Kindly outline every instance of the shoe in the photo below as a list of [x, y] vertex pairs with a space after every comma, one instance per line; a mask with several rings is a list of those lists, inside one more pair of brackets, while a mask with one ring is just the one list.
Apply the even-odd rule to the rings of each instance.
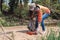
[[41, 32], [43, 36], [44, 35], [46, 34], [46, 31], [43, 31]]

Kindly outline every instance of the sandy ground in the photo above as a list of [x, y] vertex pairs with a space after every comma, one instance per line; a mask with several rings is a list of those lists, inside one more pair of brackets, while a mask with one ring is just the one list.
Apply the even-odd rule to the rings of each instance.
[[[13, 38], [13, 39], [14, 40], [39, 40], [40, 39], [41, 40], [42, 34], [38, 33], [37, 35], [30, 35], [26, 34], [26, 31], [28, 31], [27, 26], [16, 26], [12, 27], [7, 27], [3, 28], [5, 29], [5, 32], [12, 32], [14, 33], [9, 33], [5, 34], [7, 35]], [[59, 27], [55, 26], [46, 26], [46, 34], [43, 36], [46, 36], [49, 32], [50, 34], [50, 31], [51, 29], [56, 32], [60, 31], [59, 30]], [[11, 40], [9, 39], [5, 36], [2, 34], [1, 33], [3, 33], [0, 27], [0, 39], [1, 40]], [[39, 27], [39, 31], [37, 32], [41, 32], [42, 31], [41, 27]], [[14, 36], [15, 37], [13, 37], [13, 36]]]

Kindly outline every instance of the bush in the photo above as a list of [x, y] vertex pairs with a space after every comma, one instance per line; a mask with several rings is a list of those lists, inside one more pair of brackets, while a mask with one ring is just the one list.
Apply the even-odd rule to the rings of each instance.
[[6, 17], [1, 17], [0, 20], [0, 25], [1, 23], [4, 27], [8, 26], [6, 27], [11, 26], [16, 26], [21, 25], [19, 23], [19, 19], [18, 19], [14, 17], [10, 18], [12, 17], [4, 16]]
[[60, 22], [58, 22], [57, 25], [58, 26], [60, 27]]
[[58, 35], [59, 35], [58, 37], [56, 34], [57, 33], [51, 30], [51, 33], [48, 35], [40, 37], [40, 36], [36, 39], [39, 40], [60, 40], [60, 39], [60, 31]]
[[55, 33], [52, 31], [48, 37], [47, 35], [47, 40], [56, 40], [57, 39]]
[[4, 16], [3, 15], [1, 11], [0, 12], [0, 17]]

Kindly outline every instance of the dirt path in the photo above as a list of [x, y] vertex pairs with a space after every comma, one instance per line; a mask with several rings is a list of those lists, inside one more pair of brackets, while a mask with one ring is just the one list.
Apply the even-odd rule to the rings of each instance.
[[[28, 30], [26, 26], [15, 26], [13, 27], [5, 27], [5, 31], [8, 32], [14, 31], [14, 39], [17, 40], [39, 40], [40, 39], [42, 35], [39, 33], [37, 34], [39, 35], [30, 35], [26, 34], [26, 30], [27, 32]], [[49, 33], [52, 28], [53, 31], [57, 31], [55, 32], [59, 31], [59, 27], [55, 26], [56, 27], [50, 26], [52, 27], [46, 27], [46, 32], [45, 37], [47, 34], [48, 33]], [[3, 35], [0, 35], [0, 40], [4, 40], [2, 39], [7, 40], [8, 40], [5, 36], [3, 39]], [[40, 33], [42, 30], [40, 26], [39, 29]], [[12, 37], [11, 34], [6, 34], [8, 35]], [[1, 28], [0, 31], [1, 32], [2, 32]]]

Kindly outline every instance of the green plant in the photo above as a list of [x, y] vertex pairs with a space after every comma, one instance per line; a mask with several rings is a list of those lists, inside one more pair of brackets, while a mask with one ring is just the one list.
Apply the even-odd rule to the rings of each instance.
[[0, 17], [2, 14], [0, 10], [0, 12]]
[[57, 21], [57, 26], [60, 27], [60, 20], [58, 23]]
[[60, 40], [60, 31], [59, 33], [58, 40]]
[[56, 40], [55, 33], [54, 35], [53, 30], [47, 38], [47, 40]]
[[[58, 36], [59, 35], [57, 38], [54, 31], [50, 31], [52, 32], [47, 36], [46, 35], [47, 40], [60, 40], [60, 32], [59, 32]], [[44, 38], [42, 38], [42, 40], [46, 39]]]
[[2, 10], [4, 10], [8, 11], [9, 7], [8, 5], [7, 7], [7, 5], [3, 3], [2, 6]]

